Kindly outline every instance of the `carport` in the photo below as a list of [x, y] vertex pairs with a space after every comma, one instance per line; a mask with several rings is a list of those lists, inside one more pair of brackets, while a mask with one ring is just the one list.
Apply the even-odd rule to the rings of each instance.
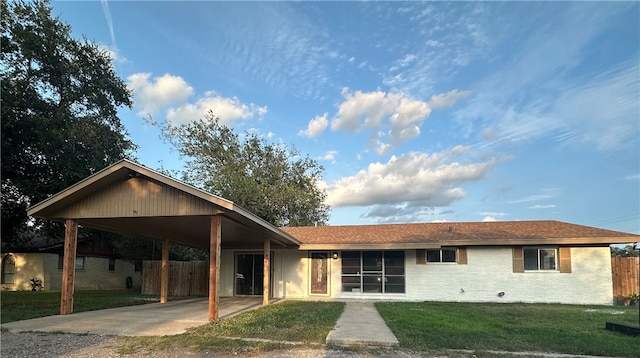
[[122, 160], [96, 173], [28, 209], [28, 216], [65, 222], [64, 251], [60, 314], [67, 315], [73, 312], [74, 277], [78, 226], [155, 239], [162, 242], [162, 265], [160, 303], [167, 303], [169, 283], [169, 244], [178, 244], [210, 250], [209, 274], [208, 320], [218, 320], [219, 314], [220, 248], [242, 248], [264, 250], [263, 306], [269, 304], [270, 251], [273, 244], [282, 247], [297, 248], [300, 243], [290, 235], [230, 201], [181, 182], [131, 161]]

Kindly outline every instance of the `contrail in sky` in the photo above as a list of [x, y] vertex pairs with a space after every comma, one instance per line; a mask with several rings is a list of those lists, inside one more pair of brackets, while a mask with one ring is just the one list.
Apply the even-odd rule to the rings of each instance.
[[109, 7], [108, 2], [107, 0], [101, 0], [101, 2], [104, 14], [110, 34], [113, 49], [111, 50], [116, 51], [117, 51], [117, 47], [114, 30], [113, 23]]

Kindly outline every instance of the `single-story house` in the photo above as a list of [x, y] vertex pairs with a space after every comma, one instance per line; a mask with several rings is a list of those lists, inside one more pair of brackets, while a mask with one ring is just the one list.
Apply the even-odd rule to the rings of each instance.
[[122, 160], [28, 209], [29, 215], [66, 222], [62, 286], [61, 314], [71, 314], [78, 225], [152, 238], [163, 242], [163, 267], [160, 302], [166, 302], [168, 287], [168, 245], [175, 243], [208, 249], [210, 254], [209, 273], [209, 319], [218, 319], [218, 297], [262, 295], [265, 306], [273, 298], [326, 299], [373, 299], [418, 301], [513, 302], [552, 302], [586, 304], [613, 304], [610, 250], [609, 245], [639, 241], [638, 235], [555, 221], [474, 222], [371, 225], [359, 226], [275, 227], [230, 201], [181, 182], [133, 162]]
[[[3, 291], [40, 290], [61, 290], [63, 262], [63, 243], [52, 244], [41, 238], [34, 238], [17, 247], [5, 247], [0, 257], [0, 287]], [[141, 267], [132, 262], [123, 260], [118, 257], [117, 252], [110, 241], [101, 238], [90, 237], [79, 239], [76, 252], [75, 269], [75, 288], [79, 290], [123, 289], [128, 288], [137, 289], [141, 288]], [[35, 280], [39, 283], [36, 287]]]

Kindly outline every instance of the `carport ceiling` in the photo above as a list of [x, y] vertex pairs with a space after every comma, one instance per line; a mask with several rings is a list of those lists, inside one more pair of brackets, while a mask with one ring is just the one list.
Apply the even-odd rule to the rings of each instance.
[[33, 206], [28, 211], [29, 216], [59, 221], [77, 218], [79, 225], [119, 233], [161, 240], [168, 239], [172, 242], [194, 247], [209, 248], [211, 215], [221, 215], [222, 248], [261, 248], [266, 237], [276, 245], [296, 247], [300, 244], [294, 237], [229, 201], [178, 181], [135, 163], [126, 160], [122, 160]]

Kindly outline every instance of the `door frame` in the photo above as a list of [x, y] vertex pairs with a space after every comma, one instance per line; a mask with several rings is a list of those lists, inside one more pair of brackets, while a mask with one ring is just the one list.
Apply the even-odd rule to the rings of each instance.
[[[262, 251], [250, 250], [252, 251], [234, 251], [233, 276], [233, 297], [263, 297], [262, 289], [260, 294], [249, 295], [237, 294], [237, 280], [236, 276], [237, 272], [238, 256], [241, 255], [257, 255], [262, 257], [260, 268], [260, 272], [262, 272], [264, 268], [264, 252]], [[273, 298], [273, 294], [274, 286], [273, 288], [274, 274], [274, 252], [270, 250], [269, 259], [269, 265], [270, 269], [269, 280], [269, 298]], [[255, 265], [254, 267], [254, 275], [255, 273]]]
[[[331, 251], [310, 251], [308, 256], [309, 262], [308, 287], [308, 291], [310, 296], [331, 296]], [[325, 279], [326, 281], [326, 293], [313, 293], [312, 284], [314, 277], [314, 263], [313, 254], [324, 254], [325, 258], [323, 262], [325, 263], [326, 271]]]

